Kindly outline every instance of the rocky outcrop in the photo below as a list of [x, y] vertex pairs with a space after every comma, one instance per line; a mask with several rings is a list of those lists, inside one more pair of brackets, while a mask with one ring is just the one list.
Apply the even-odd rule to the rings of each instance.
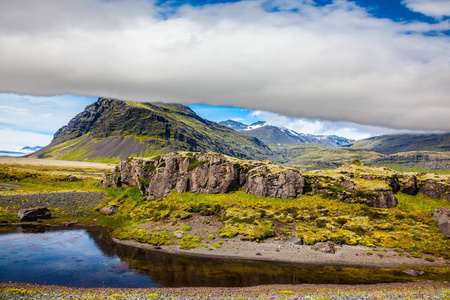
[[442, 233], [448, 238], [450, 238], [450, 208], [446, 208], [442, 207], [440, 208], [436, 208], [435, 207], [433, 216], [438, 220], [438, 226]]
[[37, 208], [22, 209], [18, 211], [18, 217], [19, 217], [21, 221], [35, 221], [38, 219], [47, 219], [51, 218], [51, 213], [48, 208], [44, 207], [35, 207]]
[[447, 188], [444, 184], [438, 183], [435, 181], [431, 179], [427, 180], [422, 184], [419, 191], [421, 192], [428, 196], [428, 197], [436, 199], [440, 199], [444, 197], [446, 193], [447, 189]]
[[138, 186], [143, 195], [148, 195], [149, 200], [166, 197], [173, 189], [179, 193], [190, 191], [196, 193], [212, 194], [233, 192], [242, 189], [248, 193], [260, 196], [288, 199], [293, 199], [300, 196], [303, 192], [304, 180], [300, 172], [296, 170], [277, 166], [270, 162], [248, 161], [235, 159], [221, 154], [184, 153], [180, 154], [170, 154], [160, 157], [129, 159], [120, 163], [114, 171], [103, 175], [103, 186], [109, 187], [120, 186]]

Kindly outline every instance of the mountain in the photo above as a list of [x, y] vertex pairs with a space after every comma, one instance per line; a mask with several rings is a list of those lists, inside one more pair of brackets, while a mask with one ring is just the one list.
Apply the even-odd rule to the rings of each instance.
[[351, 144], [350, 149], [368, 150], [388, 155], [401, 152], [418, 151], [434, 151], [441, 152], [450, 151], [450, 133], [443, 134], [412, 134], [390, 135], [378, 136], [356, 141]]
[[36, 152], [31, 156], [42, 158], [50, 157], [71, 160], [82, 160], [112, 162], [116, 162], [131, 156], [142, 156], [146, 157], [180, 150], [198, 152], [216, 152], [239, 158], [256, 159], [264, 159], [271, 157], [272, 153], [270, 149], [256, 138], [248, 136], [200, 117], [188, 107], [180, 104], [148, 103], [134, 102], [103, 98], [99, 98], [98, 101], [88, 106], [65, 126], [61, 128], [55, 133], [54, 138], [50, 144]]
[[0, 155], [13, 156], [21, 156], [30, 154], [42, 148], [41, 146], [36, 146], [32, 147], [30, 146], [26, 146], [18, 150], [0, 150]]
[[268, 145], [277, 144], [289, 145], [306, 144], [316, 144], [333, 147], [339, 147], [350, 144], [354, 140], [334, 135], [315, 135], [302, 133], [298, 133], [292, 130], [285, 128], [275, 126], [262, 121], [261, 121], [248, 125], [232, 120], [226, 120], [218, 123], [237, 131], [257, 138]]
[[21, 152], [26, 152], [27, 154], [32, 153], [39, 150], [44, 147], [38, 146], [33, 146], [35, 147], [28, 146], [26, 146], [20, 149]]

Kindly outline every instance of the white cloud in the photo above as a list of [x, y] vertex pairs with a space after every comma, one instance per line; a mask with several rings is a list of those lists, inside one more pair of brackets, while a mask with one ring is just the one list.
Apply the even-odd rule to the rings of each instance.
[[[47, 97], [39, 97], [0, 93], [0, 123], [14, 130], [31, 131], [52, 134], [62, 126], [67, 124], [70, 119], [83, 110], [84, 106], [92, 102], [93, 99], [82, 97], [65, 96]], [[3, 136], [0, 135], [0, 139], [3, 140]]]
[[34, 132], [28, 131], [16, 130], [9, 128], [0, 128], [0, 150], [16, 151], [20, 149], [25, 146], [44, 146], [50, 143], [50, 142], [54, 135], [41, 134]]
[[377, 135], [388, 134], [415, 133], [423, 133], [423, 131], [397, 130], [374, 126], [366, 126], [353, 123], [340, 121], [336, 122], [332, 121], [325, 121], [314, 119], [305, 119], [291, 118], [273, 113], [262, 111], [254, 111], [249, 115], [279, 127], [285, 127], [300, 133], [304, 133], [318, 135], [335, 135], [357, 140], [366, 138]]
[[450, 29], [449, 22], [443, 21], [433, 25], [420, 23], [395, 23], [386, 19], [376, 19], [351, 2], [340, 0], [323, 7], [316, 7], [309, 1], [286, 0], [272, 2], [284, 9], [298, 8], [298, 14], [287, 11], [266, 12], [262, 0], [254, 0], [198, 7], [184, 6], [168, 19], [163, 19], [156, 14], [157, 9], [144, 0], [119, 0], [113, 1], [89, 0], [41, 0], [37, 6], [34, 0], [0, 1], [0, 92], [40, 95], [68, 94], [113, 97], [133, 100], [202, 103], [233, 106], [270, 111], [291, 117], [351, 122], [383, 127], [431, 130], [450, 130], [450, 118], [448, 52], [450, 41], [448, 36], [425, 36], [420, 33], [431, 28]]
[[403, 0], [402, 3], [411, 10], [417, 12], [430, 16], [437, 18], [441, 18], [445, 16], [450, 16], [450, 0]]

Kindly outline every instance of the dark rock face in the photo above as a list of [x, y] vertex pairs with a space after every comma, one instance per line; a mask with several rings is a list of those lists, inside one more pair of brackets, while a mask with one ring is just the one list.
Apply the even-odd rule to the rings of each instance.
[[213, 154], [191, 153], [188, 155], [170, 155], [148, 159], [131, 159], [121, 162], [114, 171], [103, 175], [103, 186], [107, 187], [122, 186], [138, 186], [143, 195], [148, 195], [149, 200], [166, 197], [173, 188], [179, 193], [190, 191], [196, 193], [212, 194], [233, 192], [242, 189], [248, 193], [261, 196], [288, 199], [293, 199], [303, 194], [304, 180], [301, 174], [297, 170], [281, 168], [270, 163], [236, 160], [220, 154]]
[[425, 181], [420, 188], [420, 192], [424, 193], [426, 195], [431, 198], [437, 199], [441, 199], [445, 196], [446, 188], [443, 184], [438, 183], [433, 180], [429, 180]]
[[45, 207], [38, 207], [34, 208], [24, 209], [18, 211], [18, 217], [19, 217], [21, 221], [35, 221], [38, 219], [49, 219], [51, 216], [51, 212]]
[[304, 179], [298, 171], [292, 170], [288, 170], [267, 175], [269, 173], [266, 167], [260, 167], [249, 175], [247, 182], [244, 187], [244, 190], [248, 193], [260, 196], [289, 199], [293, 199], [302, 194], [304, 183]]
[[377, 196], [372, 195], [368, 195], [367, 198], [368, 202], [367, 205], [371, 207], [384, 208], [389, 208], [397, 206], [397, 200], [394, 195], [392, 191], [380, 191]]
[[417, 179], [415, 176], [411, 176], [407, 183], [403, 186], [400, 189], [401, 192], [410, 195], [416, 195], [419, 191], [419, 189], [417, 183]]

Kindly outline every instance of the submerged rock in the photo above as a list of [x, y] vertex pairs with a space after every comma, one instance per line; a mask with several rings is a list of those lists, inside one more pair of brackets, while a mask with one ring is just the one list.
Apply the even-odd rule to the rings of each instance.
[[19, 217], [21, 221], [35, 221], [38, 219], [47, 219], [51, 218], [51, 213], [49, 209], [45, 207], [35, 207], [37, 208], [22, 209], [18, 211], [18, 217]]

